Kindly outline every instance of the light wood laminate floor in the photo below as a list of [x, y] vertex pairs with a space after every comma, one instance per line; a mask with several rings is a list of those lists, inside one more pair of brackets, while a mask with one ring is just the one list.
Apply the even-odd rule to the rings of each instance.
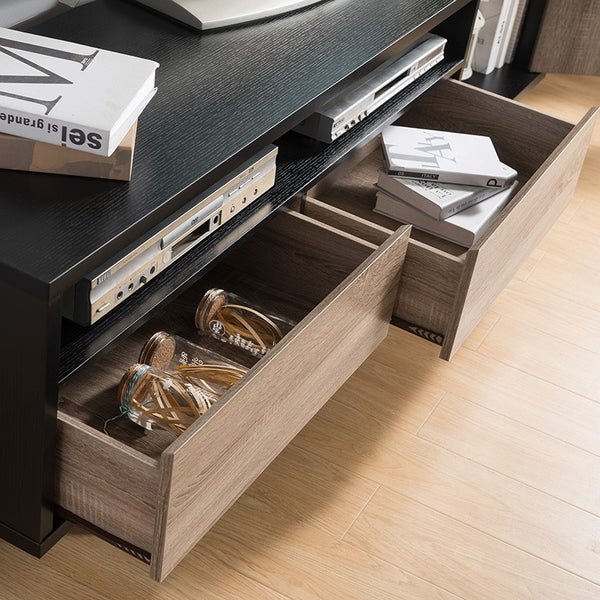
[[[591, 600], [600, 598], [600, 234], [600, 130], [598, 126], [572, 203], [450, 363], [437, 359], [438, 347], [396, 329], [345, 386], [330, 401], [162, 585], [149, 580], [147, 567], [77, 527], [39, 561], [0, 541], [0, 599], [5, 600], [230, 600], [364, 599], [449, 600]], [[600, 78], [549, 76], [519, 99], [527, 105], [576, 121], [591, 106], [600, 103]]]

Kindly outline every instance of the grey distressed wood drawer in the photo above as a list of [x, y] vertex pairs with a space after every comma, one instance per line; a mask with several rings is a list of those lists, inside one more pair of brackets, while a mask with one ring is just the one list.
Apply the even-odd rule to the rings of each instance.
[[[586, 154], [598, 110], [593, 108], [576, 124], [568, 123], [501, 97], [450, 79], [437, 86], [399, 120], [402, 125], [486, 135], [491, 137], [501, 160], [519, 171], [520, 189], [482, 238], [468, 250], [413, 229], [393, 314], [408, 329], [442, 344], [441, 357], [448, 359], [455, 353], [523, 262], [543, 237], [570, 201]], [[303, 212], [374, 242], [382, 243], [398, 226], [398, 222], [374, 213], [375, 195], [374, 184], [383, 163], [378, 139], [373, 141], [352, 159], [343, 164], [308, 193]]]
[[[57, 503], [69, 518], [77, 519], [116, 539], [121, 545], [149, 560], [153, 578], [163, 579], [386, 336], [411, 229], [405, 226], [376, 245], [290, 210], [283, 210], [219, 267], [163, 311], [153, 321], [73, 379], [60, 393], [56, 490]], [[116, 387], [126, 368], [137, 361], [141, 345], [152, 331], [164, 329], [199, 341], [193, 323], [195, 306], [207, 288], [216, 285], [261, 301], [298, 321], [297, 326], [247, 373], [225, 396], [179, 437], [167, 431], [145, 432], [123, 417], [107, 422], [105, 434], [103, 420], [119, 414]]]

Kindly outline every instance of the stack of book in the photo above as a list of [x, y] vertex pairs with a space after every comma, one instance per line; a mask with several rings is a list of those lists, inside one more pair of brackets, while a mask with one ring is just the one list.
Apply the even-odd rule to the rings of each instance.
[[387, 170], [380, 173], [377, 184], [377, 199], [374, 211], [465, 247], [470, 247], [478, 240], [515, 193], [517, 172], [499, 160], [491, 139], [485, 136], [394, 126], [390, 126], [383, 130], [381, 138]]
[[525, 17], [528, 0], [480, 0], [479, 9], [483, 19], [483, 26], [479, 28], [476, 38], [472, 66], [474, 71], [484, 74], [488, 74], [507, 63], [512, 62], [521, 27]]
[[128, 180], [131, 174], [137, 119], [156, 92], [155, 79], [156, 62], [126, 55], [0, 27], [0, 168]]

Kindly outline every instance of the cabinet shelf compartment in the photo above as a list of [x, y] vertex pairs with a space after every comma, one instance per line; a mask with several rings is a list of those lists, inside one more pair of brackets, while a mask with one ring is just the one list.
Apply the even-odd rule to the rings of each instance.
[[[56, 502], [67, 512], [150, 555], [152, 576], [162, 580], [192, 547], [360, 364], [386, 335], [409, 235], [409, 228], [402, 228], [379, 247], [306, 217], [285, 209], [210, 274], [210, 279], [202, 279], [144, 327], [76, 376], [60, 392], [59, 405]], [[145, 432], [123, 417], [109, 423], [107, 436], [98, 414], [108, 418], [118, 414], [116, 388], [123, 372], [137, 359], [141, 344], [151, 332], [162, 329], [198, 340], [193, 324], [194, 309], [205, 290], [217, 284], [299, 321], [295, 328], [214, 405], [178, 438], [168, 431]]]
[[309, 187], [375, 137], [384, 126], [392, 122], [424, 93], [458, 70], [463, 61], [448, 58], [437, 65], [339, 139], [329, 145], [311, 140], [299, 134], [291, 133], [278, 140], [279, 151], [275, 187], [212, 234], [170, 268], [143, 287], [92, 327], [83, 327], [64, 320], [63, 327], [59, 380], [60, 385], [64, 385], [77, 371], [100, 355], [150, 318], [153, 313], [214, 266], [230, 248], [243, 241], [249, 233], [296, 195]]

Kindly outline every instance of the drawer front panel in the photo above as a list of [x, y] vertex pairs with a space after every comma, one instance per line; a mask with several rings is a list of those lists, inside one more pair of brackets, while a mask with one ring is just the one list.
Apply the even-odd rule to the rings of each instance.
[[192, 432], [163, 455], [162, 476], [155, 545], [153, 550], [152, 575], [159, 580], [163, 579], [193, 546], [365, 359], [386, 335], [397, 285], [408, 241], [409, 229], [404, 227], [377, 250], [339, 285], [273, 350], [268, 353], [213, 414], [197, 424]]
[[463, 260], [425, 245], [416, 240], [410, 240], [393, 315], [410, 324], [415, 324], [421, 329], [442, 335], [446, 332], [452, 319], [457, 286], [464, 268]]
[[532, 250], [540, 241], [569, 202], [585, 157], [597, 111], [592, 109], [576, 126], [524, 106], [518, 103], [455, 81], [444, 81], [399, 121], [401, 125], [488, 135], [492, 138], [500, 159], [517, 170], [524, 186], [496, 220], [482, 239], [466, 253], [464, 265], [449, 315], [441, 357], [449, 359], [460, 346]]
[[[408, 324], [419, 324], [418, 328], [441, 335], [447, 330], [452, 317], [456, 292], [464, 266], [464, 259], [426, 245], [416, 239], [410, 239], [408, 246], [393, 314]], [[381, 243], [392, 234], [392, 230], [310, 197], [306, 197], [302, 209], [305, 214], [371, 242]]]
[[449, 358], [460, 346], [516, 272], [522, 263], [539, 243], [568, 204], [573, 194], [590, 140], [598, 110], [593, 108], [571, 132], [520, 192], [498, 225], [483, 238], [467, 255], [467, 260], [453, 311], [453, 318], [442, 351], [442, 358]]

